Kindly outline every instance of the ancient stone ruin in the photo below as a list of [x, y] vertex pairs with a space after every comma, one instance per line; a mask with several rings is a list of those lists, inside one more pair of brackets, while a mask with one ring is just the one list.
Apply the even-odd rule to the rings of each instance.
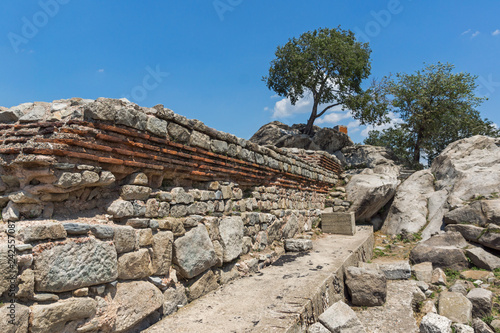
[[[301, 150], [287, 151], [271, 146], [262, 146], [210, 128], [197, 120], [189, 120], [160, 105], [146, 109], [128, 101], [100, 98], [94, 101], [74, 98], [50, 103], [28, 103], [0, 111], [0, 202], [2, 208], [0, 275], [0, 291], [4, 303], [15, 308], [15, 320], [9, 324], [12, 332], [128, 332], [144, 327], [234, 278], [268, 265], [281, 254], [283, 241], [310, 230], [318, 223], [320, 211], [325, 208], [326, 193], [339, 182], [342, 169], [336, 159], [327, 153]], [[263, 259], [239, 259], [250, 251], [268, 251]], [[9, 306], [0, 307], [0, 327], [7, 327]], [[336, 210], [346, 210], [346, 204], [341, 199]], [[12, 253], [17, 254], [17, 264], [12, 264]]]

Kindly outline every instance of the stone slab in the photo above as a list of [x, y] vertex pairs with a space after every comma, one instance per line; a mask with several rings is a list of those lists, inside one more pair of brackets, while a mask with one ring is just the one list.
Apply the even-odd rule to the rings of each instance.
[[303, 321], [316, 322], [319, 315], [335, 302], [343, 299], [344, 290], [343, 275], [344, 267], [356, 265], [359, 260], [370, 260], [373, 247], [373, 232], [371, 227], [359, 227], [355, 236], [329, 235], [314, 241], [314, 251], [303, 253], [283, 256], [274, 264], [264, 269], [258, 274], [233, 281], [185, 306], [177, 312], [144, 331], [148, 333], [163, 332], [181, 333], [190, 332], [306, 332], [309, 324]]
[[323, 213], [321, 216], [321, 228], [324, 233], [336, 234], [345, 235], [353, 235], [356, 233], [355, 218], [355, 212], [349, 212], [345, 213], [341, 212], [337, 212], [335, 213]]

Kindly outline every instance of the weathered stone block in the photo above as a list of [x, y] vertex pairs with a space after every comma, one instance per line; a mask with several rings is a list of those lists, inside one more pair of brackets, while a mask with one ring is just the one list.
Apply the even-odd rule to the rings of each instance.
[[119, 218], [130, 217], [134, 215], [134, 211], [133, 204], [129, 201], [119, 199], [114, 201], [113, 201], [107, 209], [107, 212], [113, 216], [115, 218]]
[[117, 253], [129, 252], [134, 250], [136, 245], [136, 232], [132, 227], [128, 226], [114, 226], [114, 232], [113, 241], [116, 248]]
[[150, 283], [143, 281], [131, 281], [131, 282], [117, 283], [116, 292], [112, 300], [108, 306], [109, 309], [116, 309], [115, 332], [125, 332], [141, 321], [153, 312], [162, 306], [163, 302], [163, 296], [160, 290]]
[[124, 185], [121, 189], [121, 198], [125, 200], [146, 200], [148, 199], [151, 192], [152, 191], [150, 187], [135, 185]]
[[118, 258], [118, 278], [123, 279], [140, 279], [145, 278], [153, 274], [153, 267], [151, 261], [150, 255], [148, 249], [141, 249], [134, 252], [125, 253]]
[[163, 138], [167, 136], [167, 125], [168, 125], [167, 121], [159, 119], [155, 117], [151, 116], [149, 116], [146, 123], [146, 130], [151, 133]]
[[[76, 330], [76, 324], [83, 319], [89, 318], [95, 315], [97, 307], [97, 302], [91, 298], [70, 298], [55, 303], [44, 305], [35, 305], [31, 307], [30, 324], [30, 332], [37, 333], [45, 333], [49, 332], [54, 333], [59, 333]], [[73, 325], [73, 329], [69, 328]]]
[[[13, 277], [14, 281], [18, 271], [18, 266], [11, 260], [9, 263], [9, 249], [8, 244], [0, 244], [0, 296], [9, 289]], [[15, 252], [13, 248], [11, 248], [10, 258], [15, 258]]]
[[207, 135], [193, 130], [190, 137], [189, 144], [189, 145], [203, 148], [205, 149], [210, 150], [211, 142], [210, 137]]
[[179, 306], [183, 306], [187, 304], [188, 300], [185, 292], [185, 288], [181, 285], [175, 287], [169, 288], [164, 292], [163, 315], [167, 316], [177, 311]]
[[223, 218], [219, 225], [219, 230], [221, 238], [221, 244], [224, 250], [223, 261], [225, 262], [229, 262], [237, 258], [242, 252], [243, 226], [243, 222], [240, 216], [236, 217], [231, 217]]
[[412, 266], [413, 267], [413, 271], [417, 280], [420, 281], [427, 282], [425, 283], [430, 283], [432, 278], [432, 273], [433, 269], [432, 262], [423, 262]]
[[153, 236], [152, 250], [153, 248], [153, 270], [155, 275], [165, 275], [169, 273], [169, 271], [172, 259], [172, 252], [174, 237], [173, 233], [169, 231], [161, 231]]
[[105, 239], [113, 238], [114, 234], [114, 230], [112, 227], [103, 225], [92, 225], [90, 229], [93, 234], [98, 238]]
[[471, 260], [474, 265], [480, 268], [486, 269], [492, 271], [500, 267], [500, 258], [488, 252], [481, 248], [475, 248], [471, 249], [467, 249], [466, 254]]
[[451, 333], [451, 327], [452, 321], [445, 317], [431, 312], [424, 316], [422, 320], [419, 328], [421, 333]]
[[409, 279], [411, 276], [411, 268], [408, 261], [400, 261], [402, 262], [384, 263], [380, 264], [379, 267], [384, 274], [388, 280]]
[[34, 266], [36, 285], [36, 291], [61, 292], [102, 283], [110, 282], [116, 279], [118, 275], [117, 270], [117, 256], [115, 248], [110, 242], [106, 242], [93, 239], [86, 239], [88, 240], [69, 241], [64, 244], [56, 245], [45, 250], [40, 249], [40, 252], [35, 252], [34, 259]]
[[472, 303], [463, 295], [459, 293], [449, 292], [441, 292], [439, 299], [439, 314], [446, 317], [454, 322], [462, 323], [465, 324], [472, 321]]
[[190, 302], [218, 288], [217, 278], [215, 274], [214, 274], [212, 270], [208, 270], [208, 271], [190, 283], [187, 293], [188, 299]]
[[24, 242], [30, 242], [39, 240], [52, 239], [59, 239], [64, 238], [68, 235], [62, 224], [56, 223], [46, 223], [42, 224], [36, 224], [24, 227], [18, 233], [18, 238]]
[[480, 288], [475, 288], [470, 290], [466, 297], [471, 301], [473, 307], [472, 312], [473, 317], [477, 318], [481, 318], [486, 317], [491, 315], [493, 296], [492, 292], [486, 289]]
[[140, 229], [136, 231], [136, 235], [138, 244], [139, 247], [143, 247], [147, 246], [152, 245], [153, 241], [153, 236], [152, 229], [148, 228], [146, 229]]
[[82, 223], [64, 223], [63, 226], [67, 233], [67, 234], [72, 235], [82, 235], [87, 234], [87, 233], [90, 229], [90, 225]]
[[373, 306], [382, 305], [385, 303], [387, 292], [387, 283], [385, 275], [380, 271], [361, 268], [351, 266], [346, 269], [346, 284], [354, 305], [363, 306]]
[[[0, 325], [3, 333], [28, 333], [29, 315], [30, 311], [28, 307], [24, 305], [17, 303], [11, 303], [0, 307]], [[15, 314], [15, 318], [10, 317], [13, 311]]]
[[350, 212], [346, 213], [336, 212], [338, 213], [323, 213], [321, 216], [321, 227], [323, 232], [327, 233], [349, 235], [354, 235], [356, 231], [355, 220], [355, 216], [354, 212]]
[[192, 229], [183, 236], [174, 241], [175, 255], [173, 261], [179, 266], [180, 272], [185, 278], [191, 278], [205, 271], [217, 263], [217, 257], [212, 243], [206, 228], [202, 225]]

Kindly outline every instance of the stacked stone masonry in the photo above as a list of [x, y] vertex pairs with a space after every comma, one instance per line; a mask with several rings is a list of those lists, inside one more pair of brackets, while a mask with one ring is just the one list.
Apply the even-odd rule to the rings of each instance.
[[[3, 208], [0, 241], [0, 295], [4, 306], [0, 308], [0, 327], [15, 332], [129, 332], [143, 328], [223, 284], [257, 270], [277, 259], [283, 250], [283, 241], [311, 230], [319, 221], [320, 211], [324, 209], [328, 191], [338, 182], [340, 169], [323, 168], [275, 147], [261, 147], [229, 134], [213, 130], [197, 120], [189, 120], [161, 106], [142, 108], [126, 100], [101, 99], [94, 101], [78, 99], [62, 100], [51, 103], [28, 103], [8, 109], [0, 108], [0, 204]], [[9, 324], [11, 308], [15, 307], [15, 320]], [[9, 256], [10, 244], [15, 244], [15, 256]]]

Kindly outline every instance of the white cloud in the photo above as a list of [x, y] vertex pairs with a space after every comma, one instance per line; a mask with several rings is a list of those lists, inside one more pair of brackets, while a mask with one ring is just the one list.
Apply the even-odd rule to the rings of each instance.
[[337, 125], [341, 120], [346, 119], [351, 117], [351, 116], [350, 112], [342, 111], [340, 106], [338, 106], [331, 109], [329, 109], [333, 111], [330, 113], [326, 114], [320, 118], [316, 120], [315, 124], [317, 125], [326, 124], [330, 124]]
[[403, 120], [397, 117], [393, 112], [389, 112], [388, 117], [389, 115], [390, 121], [390, 122], [379, 126], [375, 126], [371, 125], [367, 126], [366, 127], [365, 129], [361, 131], [361, 136], [366, 137], [368, 136], [369, 131], [374, 130], [381, 130], [394, 127], [398, 124], [403, 122]]
[[277, 94], [276, 94], [274, 95], [273, 95], [269, 98], [274, 99], [281, 97]]
[[495, 36], [500, 35], [500, 29], [496, 29], [496, 30], [492, 32], [492, 36]]
[[467, 34], [471, 32], [471, 29], [469, 29], [465, 31], [460, 35], [464, 35]]
[[471, 38], [474, 38], [480, 34], [480, 33], [481, 32], [478, 31], [474, 32], [471, 36]]
[[268, 111], [269, 109], [269, 107], [264, 107], [264, 111]]
[[293, 106], [288, 98], [284, 98], [276, 102], [273, 111], [272, 118], [286, 118], [298, 114], [307, 113], [311, 112], [313, 100], [311, 96], [307, 96], [299, 100]]
[[98, 69], [99, 74], [100, 73], [103, 73], [104, 71], [104, 69]]

